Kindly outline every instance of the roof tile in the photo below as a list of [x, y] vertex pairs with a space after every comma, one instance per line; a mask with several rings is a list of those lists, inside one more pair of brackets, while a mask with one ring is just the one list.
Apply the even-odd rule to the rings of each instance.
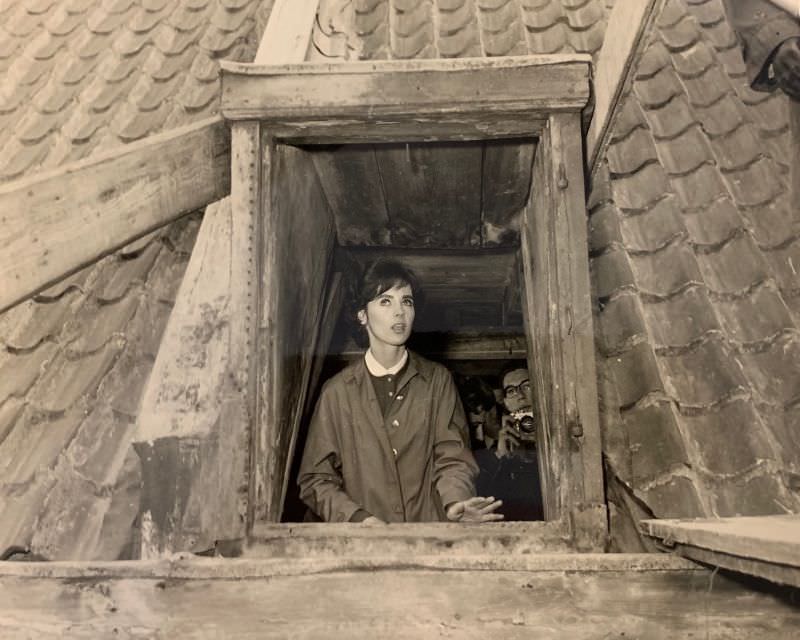
[[163, 6], [150, 8], [143, 2], [141, 8], [138, 8], [127, 22], [127, 26], [135, 32], [140, 33], [148, 32], [155, 28], [170, 11], [166, 6], [166, 3], [159, 3]]
[[10, 398], [17, 398], [22, 399], [40, 376], [44, 367], [53, 357], [57, 350], [55, 344], [48, 342], [26, 353], [10, 353], [4, 350], [4, 357], [0, 364], [0, 403], [5, 402]]
[[788, 123], [789, 99], [781, 92], [758, 94], [765, 99], [756, 107], [748, 106], [747, 112], [754, 123], [766, 132], [780, 133], [788, 130]]
[[195, 112], [209, 107], [219, 94], [219, 82], [198, 82], [188, 77], [187, 80], [176, 94], [175, 98], [179, 105], [189, 112]]
[[642, 317], [637, 294], [629, 293], [611, 299], [602, 309], [598, 316], [599, 322], [599, 341], [601, 352], [606, 355], [615, 354], [631, 346], [647, 336], [647, 328]]
[[594, 284], [593, 290], [598, 298], [602, 299], [607, 298], [622, 289], [630, 289], [634, 287], [635, 281], [627, 253], [623, 250], [613, 250], [591, 259], [590, 263]]
[[[669, 50], [673, 52], [678, 52], [683, 51], [691, 47], [696, 43], [700, 36], [697, 23], [690, 16], [686, 15], [670, 26], [663, 26], [659, 31], [659, 35]], [[673, 2], [671, 6], [678, 6], [678, 3]]]
[[629, 92], [622, 100], [613, 127], [612, 142], [619, 141], [633, 134], [636, 129], [647, 127], [647, 121], [637, 99], [636, 101]]
[[776, 168], [774, 162], [764, 157], [758, 157], [753, 163], [741, 169], [737, 169], [726, 172], [726, 178], [735, 199], [740, 205], [747, 207], [762, 205], [770, 202], [779, 196], [783, 191], [783, 186], [776, 174]]
[[764, 400], [770, 403], [781, 406], [789, 402], [797, 399], [800, 386], [800, 369], [796, 366], [800, 356], [800, 341], [796, 334], [787, 334], [769, 342], [767, 346], [754, 351], [741, 353], [739, 357], [749, 380]]
[[71, 408], [85, 395], [95, 393], [100, 381], [110, 368], [121, 346], [117, 341], [113, 341], [95, 352], [72, 358], [62, 356], [55, 359], [44, 375], [31, 390], [30, 402], [37, 408], [50, 413], [62, 412]]
[[748, 478], [742, 482], [727, 481], [720, 483], [717, 492], [716, 509], [720, 517], [730, 517], [744, 514], [751, 515], [771, 515], [784, 513], [788, 510], [794, 511], [798, 509], [798, 500], [786, 492], [778, 478], [766, 470], [762, 473]]
[[152, 244], [157, 243], [163, 231], [162, 229], [158, 229], [140, 237], [124, 246], [117, 254], [123, 258], [132, 258], [138, 256], [148, 249]]
[[619, 225], [617, 218], [618, 213], [615, 207], [609, 203], [605, 203], [592, 213], [589, 219], [589, 231], [588, 236], [590, 253], [596, 253], [606, 249], [615, 244], [622, 244], [622, 238]]
[[10, 18], [4, 25], [5, 30], [12, 35], [25, 38], [31, 35], [41, 24], [41, 18], [34, 13], [29, 13], [23, 5], [18, 5], [16, 11], [12, 14]]
[[694, 479], [678, 475], [674, 475], [669, 481], [656, 484], [640, 491], [640, 496], [648, 505], [652, 505], [654, 515], [658, 518], [699, 518], [707, 514], [702, 502]]
[[118, 301], [106, 304], [92, 305], [85, 307], [77, 319], [81, 328], [80, 335], [68, 345], [72, 355], [93, 353], [103, 348], [110, 343], [115, 342], [114, 338], [122, 335], [127, 324], [133, 316], [139, 301], [138, 292], [132, 291]]
[[710, 67], [703, 73], [696, 77], [683, 77], [682, 79], [690, 104], [696, 107], [706, 107], [713, 104], [721, 99], [725, 95], [731, 93], [731, 78], [725, 74], [719, 66], [715, 65]]
[[250, 18], [250, 12], [245, 10], [232, 10], [218, 5], [211, 18], [211, 23], [223, 31], [235, 31], [241, 29], [247, 19]]
[[714, 52], [703, 42], [698, 42], [697, 45], [687, 50], [676, 52], [671, 55], [671, 60], [678, 74], [682, 78], [696, 78], [702, 76], [710, 70], [717, 63]]
[[[136, 348], [148, 358], [154, 360], [158, 352], [161, 342], [161, 338], [172, 309], [172, 302], [164, 302], [155, 295], [145, 297], [139, 305], [134, 316], [127, 330], [127, 337], [130, 344], [131, 340], [136, 343]], [[186, 263], [182, 263], [185, 270]]]
[[567, 6], [564, 14], [571, 29], [578, 32], [583, 32], [605, 21], [605, 10], [600, 2], [591, 2], [575, 3], [572, 7]]
[[637, 407], [623, 413], [623, 423], [628, 434], [632, 463], [632, 480], [635, 486], [640, 486], [666, 473], [671, 469], [688, 464], [689, 458], [682, 440], [679, 426], [671, 403], [662, 402], [646, 407]]
[[71, 13], [63, 9], [59, 9], [49, 15], [44, 25], [51, 35], [56, 36], [66, 36], [70, 34], [84, 22], [85, 18], [79, 13]]
[[633, 84], [634, 92], [646, 110], [657, 109], [662, 107], [675, 97], [683, 94], [683, 89], [675, 72], [670, 65], [659, 71], [650, 78], [640, 78], [635, 80]]
[[651, 207], [669, 191], [667, 180], [664, 170], [660, 165], [650, 164], [628, 176], [621, 176], [614, 180], [612, 184], [613, 197], [618, 206], [623, 210], [641, 211]]
[[59, 456], [67, 446], [77, 430], [84, 416], [81, 410], [72, 410], [52, 419], [41, 415], [37, 416], [26, 413], [26, 418], [19, 422], [0, 446], [0, 475], [6, 485], [21, 485], [32, 481], [37, 472], [46, 471], [53, 468]]
[[680, 242], [669, 245], [664, 249], [656, 252], [635, 255], [631, 255], [631, 263], [637, 284], [641, 290], [658, 297], [670, 296], [680, 289], [691, 283], [701, 282], [701, 275], [693, 252], [685, 243]]
[[90, 265], [77, 271], [38, 293], [34, 299], [38, 302], [52, 302], [60, 298], [69, 292], [74, 291], [86, 292], [85, 286], [87, 279], [94, 269], [94, 265]]
[[729, 198], [725, 196], [713, 201], [706, 206], [697, 208], [693, 212], [685, 214], [683, 220], [689, 234], [690, 241], [697, 246], [717, 245], [730, 238], [742, 229], [742, 220], [738, 210]]
[[635, 80], [647, 80], [653, 77], [662, 70], [670, 66], [671, 62], [670, 54], [665, 45], [660, 40], [651, 40], [638, 60], [634, 76]]
[[701, 165], [712, 163], [714, 159], [706, 137], [698, 127], [691, 126], [672, 140], [661, 142], [658, 146], [658, 154], [665, 168], [670, 175], [683, 176], [698, 169]]
[[727, 190], [720, 177], [716, 168], [708, 164], [703, 164], [694, 171], [682, 176], [676, 175], [670, 178], [673, 189], [680, 199], [682, 207], [687, 210], [691, 210], [708, 206], [716, 200], [727, 194]]
[[[774, 454], [765, 431], [761, 426], [759, 417], [750, 402], [741, 398], [720, 406], [707, 413], [684, 416], [684, 422], [690, 440], [698, 451], [705, 471], [722, 475], [735, 475], [743, 473], [757, 464], [759, 460], [773, 458]], [[726, 455], [718, 455], [723, 450]]]
[[720, 327], [715, 312], [706, 292], [702, 287], [690, 287], [678, 294], [662, 301], [645, 304], [643, 310], [654, 345], [658, 348], [686, 347], [710, 332], [719, 331]]
[[756, 241], [762, 249], [773, 248], [784, 244], [797, 233], [798, 224], [793, 211], [789, 203], [791, 199], [791, 193], [787, 191], [773, 201], [761, 206], [749, 207], [746, 212], [749, 227]]
[[743, 108], [732, 95], [726, 94], [718, 101], [704, 107], [695, 107], [694, 111], [704, 131], [711, 136], [715, 137], [729, 133], [741, 125], [745, 120]]
[[612, 174], [619, 175], [631, 174], [640, 169], [649, 163], [658, 162], [656, 151], [649, 131], [642, 128], [637, 128], [627, 137], [610, 144], [607, 156], [609, 168]]
[[716, 251], [698, 253], [698, 263], [704, 279], [710, 289], [717, 293], [730, 294], [738, 294], [745, 291], [757, 283], [761, 282], [767, 278], [769, 273], [761, 252], [747, 233], [734, 237], [731, 241], [724, 244]]
[[53, 480], [42, 480], [27, 488], [27, 490], [14, 493], [0, 491], [0, 511], [4, 516], [0, 525], [0, 548], [5, 549], [11, 546], [28, 546], [33, 536], [34, 528], [38, 519], [40, 507]]
[[[17, 398], [12, 398], [6, 397], [5, 401], [0, 400], [0, 446], [8, 435], [22, 413], [24, 406], [23, 401]], [[0, 392], [0, 398], [2, 398], [2, 392]], [[0, 381], [1, 386], [3, 381]]]
[[153, 44], [152, 32], [147, 31], [143, 32], [136, 32], [123, 27], [114, 39], [112, 46], [114, 51], [123, 57], [129, 57], [140, 53], [147, 46]]
[[729, 355], [722, 343], [723, 342], [713, 335], [692, 345], [689, 349], [659, 356], [670, 394], [684, 410], [707, 410], [748, 389], [748, 384], [734, 358]]
[[762, 254], [768, 263], [771, 271], [774, 275], [781, 290], [784, 295], [792, 295], [800, 291], [800, 279], [797, 275], [800, 271], [800, 238], [796, 234], [789, 243], [784, 246], [766, 251]]
[[757, 287], [740, 297], [717, 300], [715, 306], [720, 321], [727, 335], [736, 343], [752, 345], [766, 342], [779, 333], [794, 328], [794, 322], [781, 296], [773, 287], [767, 284]]
[[48, 146], [47, 142], [40, 142], [35, 144], [27, 145], [20, 144], [17, 140], [13, 140], [4, 147], [4, 154], [0, 155], [0, 178], [9, 180], [14, 179], [19, 177], [32, 166], [40, 162], [46, 157], [48, 150]]
[[143, 112], [127, 104], [114, 118], [111, 123], [113, 131], [124, 141], [132, 141], [140, 139], [160, 129], [170, 110], [170, 106], [163, 103], [154, 111]]
[[663, 392], [664, 388], [653, 351], [650, 346], [644, 342], [607, 360], [619, 397], [620, 406], [624, 408], [632, 406], [650, 393]]
[[116, 258], [103, 269], [98, 280], [93, 288], [95, 297], [101, 302], [106, 303], [117, 301], [127, 294], [134, 284], [141, 284], [145, 282], [148, 274], [161, 248], [161, 244], [157, 242], [150, 242], [140, 253], [132, 255], [128, 258]]
[[14, 350], [25, 351], [35, 348], [44, 341], [57, 338], [63, 329], [65, 321], [70, 314], [78, 296], [78, 293], [69, 293], [53, 302], [45, 303], [40, 303], [29, 300], [20, 305], [25, 309], [27, 318], [21, 319], [12, 330], [6, 336], [6, 344]]
[[678, 239], [687, 235], [675, 198], [670, 194], [655, 204], [652, 209], [640, 214], [625, 216], [620, 219], [620, 228], [626, 247], [630, 252], [638, 255], [649, 254], [664, 248]]
[[[561, 52], [566, 48], [568, 43], [567, 30], [563, 24], [559, 23], [548, 29], [540, 31], [525, 30], [528, 52], [535, 54], [552, 54]], [[520, 43], [501, 55], [521, 55], [526, 53], [524, 48], [523, 41], [517, 41]], [[508, 38], [519, 38], [513, 30], [506, 31]]]
[[730, 132], [711, 139], [711, 146], [721, 169], [725, 172], [743, 168], [753, 162], [761, 152], [761, 147], [752, 127], [743, 125], [736, 128]]
[[548, 1], [546, 2], [535, 2], [532, 4], [523, 0], [522, 4], [523, 18], [526, 27], [533, 31], [539, 31], [546, 30], [565, 18], [565, 12], [563, 7], [557, 2]]

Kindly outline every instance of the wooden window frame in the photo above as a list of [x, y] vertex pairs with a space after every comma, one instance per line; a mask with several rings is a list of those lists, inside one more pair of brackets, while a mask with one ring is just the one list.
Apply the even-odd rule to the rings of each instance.
[[[561, 528], [576, 550], [602, 550], [607, 536], [607, 516], [603, 490], [598, 402], [590, 292], [581, 113], [589, 98], [591, 58], [585, 54], [477, 59], [286, 64], [274, 65], [222, 62], [222, 114], [232, 125], [232, 207], [246, 214], [253, 239], [249, 272], [263, 274], [251, 281], [251, 425], [251, 478], [249, 523], [278, 521], [285, 496], [290, 463], [280, 458], [288, 454], [266, 444], [287, 436], [274, 430], [290, 428], [288, 457], [292, 456], [300, 420], [281, 428], [280, 402], [272, 387], [268, 355], [257, 330], [267, 326], [279, 303], [268, 281], [281, 275], [268, 273], [275, 250], [270, 208], [276, 145], [457, 141], [469, 141], [528, 136], [539, 140], [534, 164], [530, 199], [522, 215], [521, 238], [523, 301], [529, 366], [534, 375], [539, 417], [544, 507], [547, 524]], [[305, 390], [300, 389], [298, 403], [303, 406]], [[282, 491], [277, 491], [277, 480], [282, 477]], [[329, 308], [323, 295], [319, 304]]]

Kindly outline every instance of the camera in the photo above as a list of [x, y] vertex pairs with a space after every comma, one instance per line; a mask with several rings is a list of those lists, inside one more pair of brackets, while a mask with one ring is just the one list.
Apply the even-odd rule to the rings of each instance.
[[521, 445], [525, 448], [535, 448], [536, 438], [536, 425], [531, 410], [527, 409], [511, 413], [513, 426], [519, 437]]

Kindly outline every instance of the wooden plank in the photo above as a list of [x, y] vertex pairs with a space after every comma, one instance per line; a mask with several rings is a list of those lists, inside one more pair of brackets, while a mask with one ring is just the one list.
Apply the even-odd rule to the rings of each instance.
[[281, 514], [287, 474], [303, 411], [327, 282], [332, 262], [335, 237], [333, 218], [309, 153], [296, 148], [271, 142], [261, 152], [267, 160], [261, 181], [266, 187], [262, 196], [265, 226], [262, 238], [262, 276], [258, 343], [260, 364], [256, 439], [254, 452], [255, 520], [277, 521]]
[[792, 138], [791, 147], [791, 198], [791, 202], [797, 203], [800, 202], [800, 101], [788, 100], [790, 128]]
[[618, 100], [628, 80], [634, 62], [643, 48], [644, 38], [655, 16], [659, 13], [664, 0], [616, 0], [610, 15], [602, 47], [598, 56], [594, 79], [595, 99], [594, 112], [586, 140], [590, 171], [592, 175], [606, 145]]
[[391, 243], [385, 199], [374, 148], [364, 145], [350, 145], [332, 150], [324, 148], [311, 150], [311, 154], [322, 186], [335, 217], [338, 243], [342, 246], [355, 245], [387, 245]]
[[330, 64], [307, 63], [294, 65], [268, 66], [223, 62], [222, 112], [229, 119], [260, 119], [278, 135], [332, 135], [330, 130], [349, 124], [349, 136], [358, 130], [365, 139], [386, 140], [382, 126], [404, 124], [406, 132], [432, 135], [456, 124], [462, 130], [469, 130], [469, 123], [483, 131], [483, 137], [503, 136], [523, 125], [523, 119], [532, 120], [551, 110], [581, 109], [588, 101], [590, 57], [582, 55], [568, 56], [534, 56], [474, 59], [353, 62]]
[[133, 443], [142, 465], [142, 496], [140, 504], [142, 558], [180, 550], [201, 551], [213, 547], [217, 540], [241, 537], [245, 531], [245, 514], [249, 506], [248, 485], [249, 448], [252, 405], [253, 300], [255, 296], [253, 228], [257, 228], [258, 185], [253, 178], [251, 158], [259, 147], [260, 132], [256, 122], [234, 125], [232, 171], [235, 188], [231, 198], [208, 207], [142, 400]]
[[125, 245], [132, 240], [229, 194], [230, 154], [227, 128], [218, 116], [195, 124], [129, 144], [49, 172], [0, 186], [0, 246], [0, 313], [70, 273]]
[[519, 239], [519, 221], [520, 213], [527, 203], [531, 184], [532, 166], [536, 145], [534, 141], [506, 140], [486, 141], [484, 148], [482, 187], [482, 222], [481, 239], [483, 247], [506, 246], [517, 246]]
[[736, 517], [712, 519], [682, 520], [646, 520], [641, 523], [642, 530], [648, 535], [659, 538], [667, 544], [683, 544], [768, 563], [781, 564], [800, 569], [800, 515], [775, 515], [770, 516]]
[[383, 146], [375, 151], [386, 201], [391, 232], [391, 245], [398, 247], [442, 247], [463, 248], [480, 246], [482, 147], [476, 144], [430, 143]]
[[604, 547], [607, 527], [601, 451], [601, 440], [590, 279], [589, 275], [588, 218], [585, 201], [583, 143], [580, 114], [553, 114], [550, 119], [551, 162], [550, 167], [552, 222], [554, 228], [552, 248], [558, 273], [558, 329], [560, 353], [560, 388], [565, 405], [564, 426], [569, 444], [563, 454], [569, 456], [569, 464], [571, 517], [575, 531], [576, 543], [595, 549]]
[[[396, 560], [383, 565], [373, 562], [348, 565], [335, 559], [318, 567], [304, 561], [307, 574], [182, 579], [173, 573], [166, 577], [116, 578], [103, 574], [55, 579], [8, 577], [0, 582], [0, 635], [28, 637], [145, 637], [328, 638], [439, 638], [443, 635], [478, 640], [490, 633], [502, 638], [585, 639], [616, 637], [687, 640], [701, 635], [711, 638], [794, 638], [800, 614], [785, 591], [751, 592], [737, 582], [711, 572], [688, 568], [593, 570], [572, 570], [564, 568], [529, 570], [535, 558], [486, 558], [487, 564], [460, 570], [437, 568], [409, 570]], [[405, 559], [412, 569], [426, 560]], [[487, 568], [496, 562], [509, 568], [498, 571]], [[221, 562], [230, 571], [237, 561]], [[521, 563], [517, 571], [510, 566], [515, 559]], [[240, 576], [253, 574], [241, 569]]]
[[271, 10], [270, 17], [263, 34], [254, 60], [254, 64], [287, 64], [305, 60], [309, 46], [315, 18], [320, 0], [276, 0]]

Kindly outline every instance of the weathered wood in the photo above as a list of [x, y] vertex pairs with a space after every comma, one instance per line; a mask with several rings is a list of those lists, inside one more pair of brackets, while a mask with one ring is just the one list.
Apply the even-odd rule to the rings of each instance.
[[230, 159], [227, 126], [216, 116], [211, 119], [132, 143], [49, 172], [0, 186], [0, 295], [1, 312], [72, 272], [123, 246], [132, 240], [229, 194]]
[[276, 0], [271, 10], [270, 17], [263, 34], [254, 60], [254, 64], [287, 64], [305, 60], [309, 46], [319, 0]]
[[577, 545], [595, 549], [603, 547], [607, 527], [603, 493], [599, 419], [589, 281], [580, 119], [577, 114], [554, 114], [540, 141], [535, 161], [530, 201], [523, 215], [521, 244], [525, 285], [524, 316], [530, 351], [529, 369], [534, 372], [544, 506], [546, 519], [570, 518]]
[[388, 224], [388, 214], [374, 147], [363, 145], [352, 145], [333, 149], [323, 148], [311, 150], [311, 154], [321, 183], [335, 217], [338, 243], [342, 246], [353, 245], [386, 245], [391, 243], [391, 236]]
[[646, 520], [641, 523], [644, 533], [677, 543], [689, 544], [732, 554], [800, 567], [800, 515], [775, 515], [768, 516], [734, 517], [710, 519], [682, 520]]
[[791, 171], [790, 175], [791, 179], [791, 202], [795, 203], [800, 203], [800, 102], [789, 98], [789, 108], [790, 130], [792, 138], [791, 149]]
[[303, 411], [320, 321], [326, 284], [333, 256], [335, 235], [332, 215], [309, 154], [296, 148], [268, 141], [261, 152], [265, 162], [262, 178], [264, 222], [260, 321], [258, 338], [260, 367], [259, 378], [257, 433], [254, 452], [255, 520], [277, 521], [281, 514], [287, 474]]
[[[654, 571], [652, 558], [561, 556], [549, 567], [536, 556], [483, 557], [479, 559], [426, 558], [355, 561], [351, 559], [294, 559], [283, 573], [275, 561], [193, 561], [193, 571], [175, 569], [123, 578], [101, 566], [93, 571], [51, 569], [60, 578], [4, 577], [0, 584], [0, 635], [47, 637], [125, 637], [134, 636], [280, 638], [440, 638], [443, 634], [458, 638], [483, 639], [488, 631], [501, 638], [587, 639], [601, 637], [622, 637], [655, 639], [726, 638], [794, 638], [800, 614], [784, 591], [765, 592], [749, 591], [737, 582], [711, 572], [673, 564], [662, 564]], [[33, 575], [43, 569], [29, 565], [24, 570]]]
[[243, 552], [243, 556], [261, 558], [298, 557], [390, 557], [410, 559], [422, 556], [442, 555], [455, 560], [475, 555], [503, 557], [525, 555], [541, 555], [570, 552], [570, 543], [560, 522], [504, 522], [485, 525], [468, 525], [448, 523], [416, 523], [374, 527], [345, 524], [256, 525]]
[[433, 143], [397, 145], [379, 148], [375, 152], [385, 195], [391, 233], [391, 244], [396, 247], [479, 247], [481, 243], [480, 228], [482, 151], [480, 144]]
[[587, 135], [586, 142], [590, 171], [593, 174], [607, 142], [617, 103], [629, 78], [633, 62], [638, 56], [644, 43], [644, 34], [648, 33], [649, 26], [663, 4], [663, 0], [616, 0], [610, 15], [602, 47], [599, 54], [594, 79], [595, 106], [592, 121]]
[[260, 119], [278, 136], [330, 139], [359, 137], [364, 140], [387, 141], [387, 134], [410, 134], [428, 139], [459, 129], [461, 135], [470, 130], [481, 132], [484, 138], [536, 134], [542, 116], [551, 110], [582, 109], [589, 96], [589, 56], [569, 56], [534, 56], [476, 59], [359, 62], [270, 66], [223, 62], [222, 112], [229, 119]]
[[248, 151], [259, 149], [259, 127], [256, 123], [235, 125], [233, 132], [234, 150], [232, 170], [235, 188], [231, 198], [208, 207], [144, 394], [133, 443], [141, 461], [143, 486], [140, 508], [142, 557], [149, 557], [177, 550], [203, 550], [214, 546], [216, 540], [244, 536], [248, 498], [248, 454], [252, 413], [252, 357], [256, 260], [253, 229], [258, 227], [257, 200], [258, 185], [254, 180]]
[[536, 145], [535, 141], [505, 140], [486, 141], [484, 148], [482, 186], [482, 222], [481, 237], [483, 246], [517, 246], [519, 239], [519, 217], [528, 200], [532, 173], [532, 166]]

